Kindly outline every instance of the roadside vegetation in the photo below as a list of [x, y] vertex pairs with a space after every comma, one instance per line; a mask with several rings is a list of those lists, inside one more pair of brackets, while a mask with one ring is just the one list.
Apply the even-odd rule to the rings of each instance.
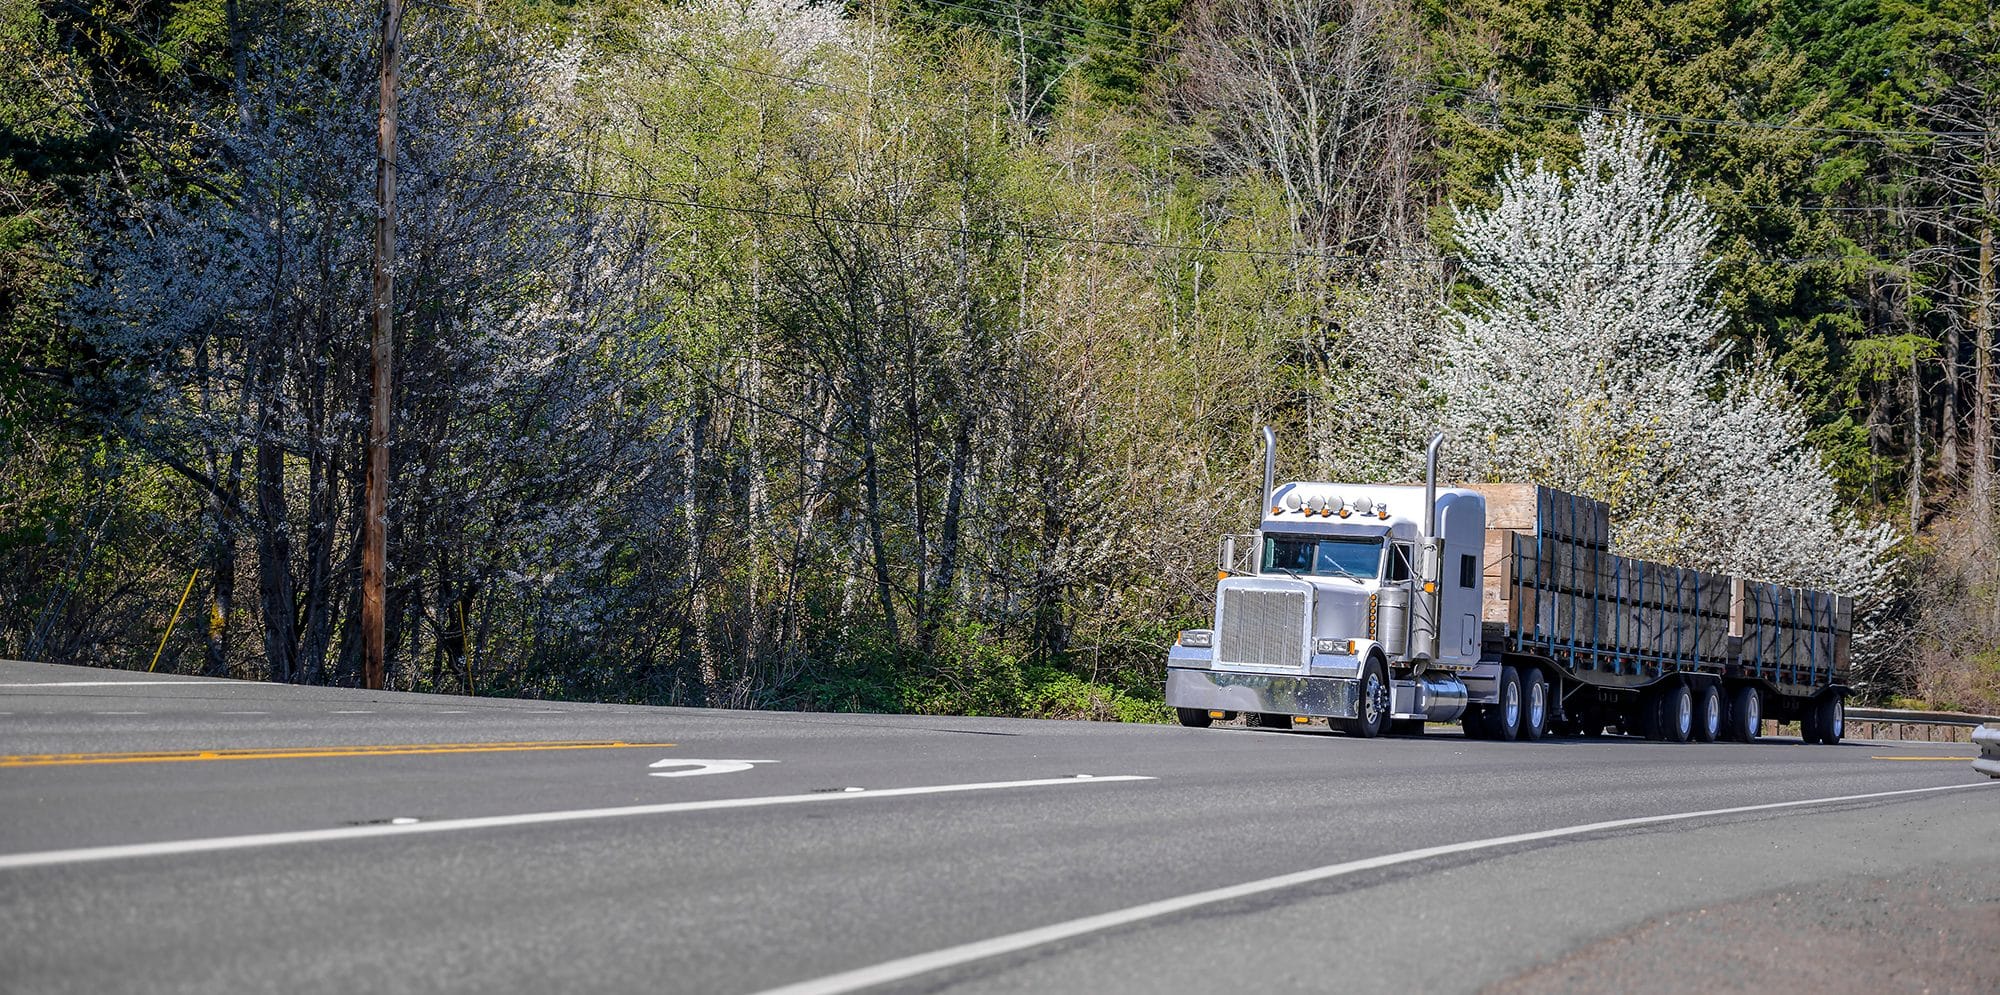
[[[404, 26], [388, 641], [394, 688], [718, 706], [1157, 720], [1164, 648], [1207, 612], [1214, 538], [1255, 522], [1259, 425], [1276, 425], [1288, 479], [1415, 480], [1428, 433], [1447, 430], [1450, 474], [1549, 483], [1608, 500], [1631, 553], [1856, 596], [1857, 680], [1867, 696], [1941, 708], [2000, 711], [2000, 531], [1995, 224], [2000, 22], [1983, 4], [1433, 3], [1426, 0], [683, 0], [410, 0]], [[358, 601], [379, 11], [325, 0], [140, 0], [115, 7], [0, 0], [0, 656], [322, 684], [359, 682]]]

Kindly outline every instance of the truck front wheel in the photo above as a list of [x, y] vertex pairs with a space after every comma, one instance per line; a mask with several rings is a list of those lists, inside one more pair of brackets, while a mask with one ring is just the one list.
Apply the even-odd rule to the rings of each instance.
[[1192, 728], [1205, 728], [1211, 725], [1212, 719], [1207, 709], [1185, 708], [1176, 708], [1176, 717], [1180, 725]]
[[1361, 677], [1355, 718], [1340, 721], [1340, 729], [1348, 735], [1360, 738], [1377, 738], [1388, 727], [1392, 710], [1391, 691], [1383, 664], [1379, 659], [1371, 658], [1365, 666]]

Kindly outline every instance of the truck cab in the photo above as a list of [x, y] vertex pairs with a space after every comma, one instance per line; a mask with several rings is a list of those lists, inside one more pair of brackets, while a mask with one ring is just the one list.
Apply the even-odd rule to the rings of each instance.
[[1336, 727], [1363, 736], [1378, 735], [1393, 721], [1448, 721], [1462, 714], [1468, 693], [1460, 674], [1480, 668], [1485, 505], [1483, 496], [1470, 490], [1436, 490], [1434, 470], [1429, 485], [1393, 486], [1300, 482], [1269, 485], [1272, 439], [1267, 435], [1267, 482], [1260, 528], [1246, 537], [1225, 537], [1219, 554], [1215, 609], [1210, 628], [1183, 632], [1169, 653], [1166, 698], [1191, 725], [1216, 713], [1239, 712], [1289, 724], [1297, 717], [1331, 719]]

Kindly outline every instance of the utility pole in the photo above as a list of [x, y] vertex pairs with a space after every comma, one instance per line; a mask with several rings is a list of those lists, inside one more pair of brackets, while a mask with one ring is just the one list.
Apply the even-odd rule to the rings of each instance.
[[363, 681], [367, 689], [382, 689], [386, 678], [386, 514], [393, 358], [392, 335], [395, 248], [397, 96], [401, 46], [402, 0], [384, 0], [380, 36], [381, 76], [378, 112], [377, 218], [374, 250], [370, 350], [370, 426], [366, 451], [366, 489], [362, 563], [362, 636], [364, 652]]

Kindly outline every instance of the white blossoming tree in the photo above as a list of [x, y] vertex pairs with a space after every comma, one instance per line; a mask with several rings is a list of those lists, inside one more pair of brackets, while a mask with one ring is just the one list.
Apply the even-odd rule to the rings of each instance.
[[1840, 503], [1824, 462], [1806, 441], [1804, 421], [1784, 386], [1757, 361], [1739, 371], [1716, 336], [1726, 317], [1709, 299], [1714, 216], [1698, 198], [1673, 184], [1664, 154], [1638, 121], [1592, 118], [1582, 126], [1582, 158], [1571, 170], [1516, 162], [1499, 177], [1495, 206], [1456, 209], [1457, 238], [1480, 292], [1446, 313], [1445, 354], [1439, 379], [1445, 425], [1467, 477], [1540, 483], [1597, 497], [1612, 504], [1616, 544], [1628, 554], [1855, 596], [1865, 631], [1887, 585], [1892, 531], [1856, 521]]

